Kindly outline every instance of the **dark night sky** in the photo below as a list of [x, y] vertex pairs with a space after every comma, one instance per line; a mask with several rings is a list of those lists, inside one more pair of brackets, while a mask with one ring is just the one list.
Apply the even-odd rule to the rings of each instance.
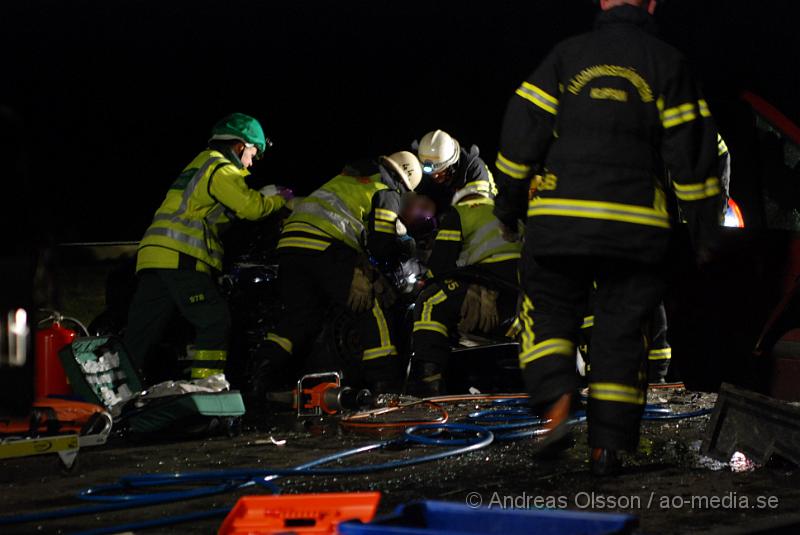
[[[59, 240], [139, 239], [172, 180], [205, 143], [211, 125], [227, 112], [240, 111], [257, 116], [276, 145], [268, 157], [256, 166], [256, 174], [305, 192], [334, 175], [346, 161], [405, 148], [412, 139], [437, 126], [451, 132], [465, 144], [478, 143], [487, 161], [493, 161], [503, 107], [516, 86], [559, 39], [590, 29], [595, 10], [590, 0], [377, 2], [373, 1], [308, 2], [230, 1], [28, 1], [5, 7], [0, 29], [3, 71], [0, 104], [18, 115], [27, 170], [5, 165], [3, 181], [25, 179], [33, 190], [34, 214], [54, 229]], [[685, 52], [704, 87], [724, 135], [733, 119], [725, 115], [740, 89], [755, 89], [795, 120], [800, 119], [800, 99], [798, 31], [785, 1], [672, 0], [657, 14], [664, 38]]]

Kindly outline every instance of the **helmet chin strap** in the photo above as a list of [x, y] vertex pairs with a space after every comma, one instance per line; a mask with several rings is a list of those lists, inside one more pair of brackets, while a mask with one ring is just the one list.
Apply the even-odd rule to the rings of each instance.
[[244, 166], [241, 160], [244, 152], [244, 149], [241, 150], [239, 154], [230, 146], [228, 146], [222, 151], [224, 156], [228, 159], [238, 167], [243, 168]]
[[388, 158], [382, 157], [380, 160], [380, 165], [386, 172], [389, 176], [396, 184], [402, 194], [407, 194], [411, 192], [408, 188], [400, 175], [396, 169], [392, 165], [387, 162]]

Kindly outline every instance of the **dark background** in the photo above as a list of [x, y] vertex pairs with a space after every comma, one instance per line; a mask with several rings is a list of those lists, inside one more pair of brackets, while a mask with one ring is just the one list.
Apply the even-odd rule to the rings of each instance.
[[[493, 162], [503, 109], [514, 89], [557, 41], [590, 28], [596, 9], [590, 0], [378, 2], [161, 1], [102, 1], [5, 2], [0, 27], [2, 58], [0, 110], [3, 120], [3, 150], [2, 182], [20, 220], [46, 226], [58, 241], [139, 240], [171, 181], [204, 145], [212, 124], [227, 112], [241, 111], [258, 117], [276, 146], [254, 170], [269, 181], [289, 185], [303, 194], [334, 175], [348, 160], [400, 150], [430, 129], [444, 128], [466, 145], [478, 143], [487, 162]], [[800, 117], [798, 29], [787, 1], [672, 0], [656, 13], [663, 38], [686, 53], [734, 155], [734, 197], [736, 190], [736, 153], [749, 147], [733, 133], [742, 117], [736, 95], [745, 88], [763, 95], [796, 122]]]

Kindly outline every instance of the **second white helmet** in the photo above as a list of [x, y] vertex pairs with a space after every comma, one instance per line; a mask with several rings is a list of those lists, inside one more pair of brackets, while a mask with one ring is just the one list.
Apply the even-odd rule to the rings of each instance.
[[382, 158], [384, 164], [393, 170], [399, 177], [407, 188], [412, 192], [418, 186], [422, 178], [422, 171], [420, 163], [418, 159], [413, 153], [406, 151], [401, 151]]
[[418, 154], [419, 159], [422, 164], [422, 169], [425, 174], [435, 174], [440, 172], [457, 163], [460, 155], [460, 146], [457, 140], [442, 130], [436, 130], [425, 134], [419, 143]]

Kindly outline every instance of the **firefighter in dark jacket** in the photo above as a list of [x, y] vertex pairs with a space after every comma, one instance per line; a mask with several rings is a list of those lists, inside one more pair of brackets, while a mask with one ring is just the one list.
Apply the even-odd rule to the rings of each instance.
[[[567, 432], [567, 423], [577, 381], [575, 370], [575, 345], [593, 280], [597, 283], [588, 404], [590, 458], [593, 473], [600, 475], [617, 472], [619, 450], [633, 450], [638, 444], [639, 424], [646, 399], [646, 346], [642, 330], [661, 299], [664, 283], [661, 267], [666, 254], [670, 223], [664, 188], [672, 186], [686, 218], [699, 262], [707, 260], [716, 238], [721, 187], [716, 168], [716, 128], [679, 52], [652, 35], [654, 0], [602, 0], [595, 31], [561, 42], [512, 96], [505, 115], [497, 161], [499, 188], [495, 214], [509, 228], [528, 215], [521, 271], [524, 296], [521, 318], [524, 328], [519, 360], [531, 399], [548, 420], [546, 444], [556, 445]], [[538, 170], [543, 176], [537, 195], [528, 201], [530, 177]], [[670, 170], [671, 184], [661, 184], [659, 165], [663, 161]]]
[[248, 187], [245, 181], [254, 159], [263, 154], [268, 142], [257, 119], [235, 112], [214, 125], [208, 148], [193, 159], [171, 186], [139, 245], [137, 256], [138, 285], [130, 307], [124, 342], [137, 367], [143, 366], [150, 350], [163, 335], [174, 314], [179, 313], [193, 325], [196, 334], [191, 375], [192, 380], [223, 373], [226, 362], [230, 317], [226, 302], [218, 290], [214, 277], [222, 270], [223, 250], [220, 237], [225, 227], [235, 219], [258, 220], [283, 207], [286, 200], [281, 196], [264, 194]]
[[486, 182], [492, 193], [496, 194], [496, 188], [492, 174], [485, 162], [480, 157], [478, 145], [472, 145], [468, 150], [460, 146], [457, 140], [442, 130], [435, 130], [424, 135], [420, 141], [412, 143], [412, 149], [416, 151], [422, 166], [423, 178], [416, 192], [428, 196], [435, 202], [437, 210], [437, 219], [441, 221], [442, 217], [450, 210], [453, 195], [466, 186]]
[[[415, 306], [413, 332], [413, 351], [406, 392], [421, 397], [435, 396], [444, 392], [443, 376], [449, 356], [451, 338], [459, 331], [467, 333], [479, 330], [489, 334], [497, 329], [502, 318], [512, 317], [516, 309], [518, 293], [511, 288], [517, 288], [517, 266], [522, 245], [520, 241], [510, 241], [504, 237], [502, 225], [493, 214], [494, 194], [489, 181], [480, 181], [462, 188], [452, 199], [453, 209], [446, 213], [437, 234], [429, 262], [429, 277], [435, 277], [435, 282], [421, 293]], [[449, 277], [457, 269], [471, 266], [499, 280], [492, 288]]]
[[401, 249], [398, 233], [404, 194], [414, 190], [421, 179], [420, 163], [412, 153], [404, 151], [372, 161], [347, 166], [341, 173], [295, 205], [293, 214], [285, 223], [278, 245], [280, 292], [284, 312], [274, 332], [268, 333], [264, 350], [252, 364], [249, 393], [255, 401], [263, 398], [263, 393], [274, 386], [274, 374], [296, 356], [303, 359], [321, 329], [327, 307], [332, 302], [347, 306], [359, 315], [364, 379], [373, 392], [399, 388], [401, 379], [396, 347], [392, 342], [387, 322], [373, 284], [376, 274], [366, 257], [372, 256], [384, 270], [394, 269]]

